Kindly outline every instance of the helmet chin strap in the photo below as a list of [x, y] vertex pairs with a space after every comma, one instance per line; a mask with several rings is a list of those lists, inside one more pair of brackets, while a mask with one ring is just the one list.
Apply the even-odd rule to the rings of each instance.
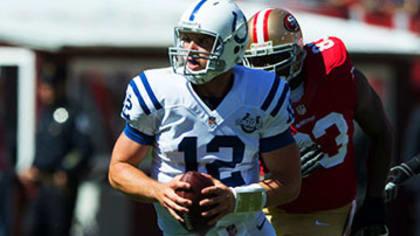
[[203, 84], [208, 82], [212, 80], [219, 75], [227, 71], [226, 68], [226, 64], [224, 60], [216, 60], [214, 64], [215, 69], [207, 69], [207, 72], [204, 74], [194, 74], [187, 66], [186, 70], [193, 73], [184, 76], [188, 79], [187, 80], [194, 84]]
[[304, 78], [302, 69], [296, 73], [294, 69], [291, 67], [294, 65], [286, 67], [280, 68], [276, 68], [274, 67], [272, 71], [274, 72], [279, 76], [285, 77], [285, 79], [289, 85], [291, 90], [293, 90], [297, 88], [302, 83]]
[[306, 50], [305, 52], [303, 48], [301, 48], [301, 52], [297, 54], [294, 63], [290, 66], [289, 73], [289, 78], [287, 79], [291, 89], [292, 90], [296, 89], [303, 81], [304, 80], [303, 71], [304, 60], [306, 57]]
[[199, 74], [195, 75], [193, 74], [185, 75], [185, 78], [192, 83], [197, 85], [204, 84], [212, 80], [217, 76], [223, 72], [219, 72], [210, 70], [206, 72], [208, 73], [203, 74]]
[[304, 79], [303, 72], [301, 72], [296, 76], [294, 77], [289, 79], [288, 82], [288, 83], [290, 86], [291, 90], [294, 90], [295, 89], [304, 82]]

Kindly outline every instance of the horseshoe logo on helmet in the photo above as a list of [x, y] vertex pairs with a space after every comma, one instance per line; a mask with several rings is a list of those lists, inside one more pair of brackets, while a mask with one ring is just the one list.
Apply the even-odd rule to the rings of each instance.
[[[239, 44], [244, 43], [248, 36], [248, 26], [247, 21], [244, 15], [242, 15], [244, 24], [245, 25], [245, 29], [240, 31], [234, 36], [234, 40]], [[236, 29], [237, 21], [238, 16], [236, 12], [232, 12], [233, 16], [234, 16], [232, 28], [232, 33], [235, 32]], [[244, 37], [239, 37], [240, 34], [244, 35], [242, 36]]]

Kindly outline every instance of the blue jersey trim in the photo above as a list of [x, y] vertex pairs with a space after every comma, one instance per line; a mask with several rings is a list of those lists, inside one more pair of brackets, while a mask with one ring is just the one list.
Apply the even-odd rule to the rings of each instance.
[[193, 21], [195, 19], [195, 15], [201, 7], [207, 0], [201, 0], [193, 10], [189, 18], [190, 21]]
[[261, 108], [264, 111], [266, 111], [269, 106], [274, 98], [275, 95], [278, 89], [280, 83], [280, 79], [279, 76], [276, 76], [273, 84], [268, 95], [265, 100]]
[[136, 96], [138, 101], [144, 112], [148, 115], [151, 113], [147, 106], [138, 89], [136, 84], [135, 83], [133, 79], [130, 83], [130, 85], [132, 88]]
[[150, 98], [153, 103], [153, 104], [157, 111], [158, 110], [162, 108], [161, 104], [159, 103], [152, 90], [144, 73], [142, 73], [141, 72], [140, 77], [147, 92]]
[[155, 138], [154, 136], [150, 136], [143, 133], [130, 126], [129, 124], [126, 124], [124, 131], [124, 133], [127, 137], [136, 142], [143, 145], [152, 145], [154, 142]]
[[289, 123], [293, 122], [294, 118], [294, 113], [293, 109], [291, 105], [292, 104], [290, 98], [289, 100], [289, 104], [287, 108], [287, 110], [289, 113], [289, 117], [287, 123]]
[[287, 129], [286, 131], [282, 133], [272, 137], [264, 138], [260, 140], [260, 152], [263, 153], [272, 151], [281, 148], [294, 142], [295, 142], [290, 129]]
[[275, 108], [274, 108], [270, 114], [271, 116], [275, 117], [278, 113], [283, 104], [286, 97], [287, 92], [288, 94], [289, 89], [289, 85], [286, 83], [284, 83], [284, 85], [282, 93], [279, 99]]

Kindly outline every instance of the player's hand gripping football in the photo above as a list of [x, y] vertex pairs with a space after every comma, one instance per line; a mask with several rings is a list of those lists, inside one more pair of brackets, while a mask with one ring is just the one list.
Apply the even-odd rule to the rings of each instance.
[[235, 198], [233, 193], [231, 189], [220, 181], [207, 174], [202, 174], [211, 179], [214, 185], [203, 189], [201, 192], [204, 196], [205, 195], [209, 197], [204, 199], [199, 203], [201, 207], [210, 209], [201, 213], [203, 217], [209, 218], [208, 225], [212, 225], [216, 224], [218, 220], [219, 220], [226, 215], [234, 211], [235, 207]]
[[166, 208], [173, 217], [180, 222], [184, 222], [184, 219], [180, 215], [189, 211], [187, 207], [192, 204], [191, 200], [181, 197], [175, 193], [175, 189], [190, 189], [191, 187], [189, 183], [180, 180], [182, 175], [177, 175], [179, 176], [174, 177], [170, 182], [164, 183], [160, 185], [159, 190], [157, 194], [157, 198], [161, 205]]
[[313, 145], [309, 146], [298, 145], [301, 157], [301, 170], [302, 178], [305, 178], [309, 176], [318, 169], [321, 165], [320, 161], [322, 160], [325, 155], [322, 151], [321, 146], [314, 143]]

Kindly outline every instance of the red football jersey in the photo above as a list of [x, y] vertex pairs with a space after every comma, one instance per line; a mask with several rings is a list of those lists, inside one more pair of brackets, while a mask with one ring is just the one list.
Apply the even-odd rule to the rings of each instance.
[[330, 37], [305, 45], [307, 55], [304, 64], [303, 71], [305, 78], [304, 96], [297, 102], [293, 104], [295, 115], [294, 127], [298, 132], [295, 136], [296, 140], [309, 138], [314, 142], [320, 144], [323, 150], [328, 156], [322, 163], [322, 168], [303, 180], [300, 194], [297, 200], [281, 207], [289, 212], [308, 212], [338, 208], [350, 202], [355, 198], [357, 191], [357, 183], [355, 171], [353, 144], [353, 135], [354, 129], [353, 120], [357, 102], [356, 86], [352, 72], [353, 67], [344, 44], [339, 38]]

